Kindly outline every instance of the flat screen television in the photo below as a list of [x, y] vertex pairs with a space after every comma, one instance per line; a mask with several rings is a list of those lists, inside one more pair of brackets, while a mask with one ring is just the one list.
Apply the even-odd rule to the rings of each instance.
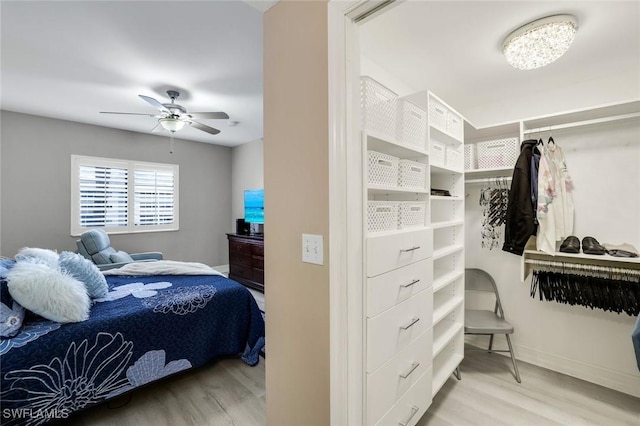
[[264, 189], [257, 189], [253, 190], [244, 190], [244, 217], [245, 222], [251, 223], [264, 224]]

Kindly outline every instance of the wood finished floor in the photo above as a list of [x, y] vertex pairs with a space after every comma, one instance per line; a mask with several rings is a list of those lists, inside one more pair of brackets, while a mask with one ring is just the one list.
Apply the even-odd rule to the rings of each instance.
[[[485, 426], [597, 425], [601, 426], [640, 425], [640, 399], [577, 379], [521, 362], [519, 364], [522, 384], [516, 383], [512, 375], [510, 359], [499, 355], [468, 351], [461, 367], [462, 381], [450, 378], [433, 400], [432, 406], [419, 422], [418, 426]], [[132, 400], [122, 408], [111, 409], [104, 405], [92, 408], [65, 421], [65, 425], [80, 426], [193, 426], [216, 425], [266, 426], [265, 405], [265, 360], [261, 359], [257, 367], [249, 367], [236, 357], [215, 361], [202, 368], [180, 374], [132, 393]], [[122, 402], [123, 398], [111, 402], [112, 406]]]

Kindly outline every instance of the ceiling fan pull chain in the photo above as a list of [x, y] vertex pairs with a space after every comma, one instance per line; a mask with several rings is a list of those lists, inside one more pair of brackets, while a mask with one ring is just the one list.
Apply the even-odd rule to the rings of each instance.
[[169, 153], [172, 154], [173, 154], [174, 150], [174, 140], [173, 131], [170, 135], [170, 148]]

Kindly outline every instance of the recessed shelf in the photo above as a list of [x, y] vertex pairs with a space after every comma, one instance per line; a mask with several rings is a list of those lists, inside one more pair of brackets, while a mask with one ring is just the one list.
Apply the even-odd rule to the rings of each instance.
[[463, 144], [463, 141], [460, 140], [448, 133], [443, 131], [440, 129], [431, 125], [430, 126], [430, 134], [431, 138], [437, 141], [446, 145], [451, 146], [457, 147]]
[[430, 198], [433, 201], [462, 201], [465, 199], [464, 198], [457, 196], [437, 196], [431, 195]]
[[439, 165], [431, 164], [431, 173], [449, 174], [453, 173], [462, 174], [464, 170], [460, 169], [456, 169], [444, 166], [445, 165]]
[[460, 333], [462, 333], [463, 324], [459, 323], [455, 323], [444, 333], [440, 336], [438, 338], [434, 338], [433, 345], [433, 358], [437, 357], [447, 345], [449, 343]]

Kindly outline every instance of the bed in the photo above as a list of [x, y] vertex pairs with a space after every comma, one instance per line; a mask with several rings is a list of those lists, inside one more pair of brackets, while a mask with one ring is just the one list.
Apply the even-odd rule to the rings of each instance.
[[20, 424], [35, 425], [66, 417], [73, 413], [118, 396], [151, 382], [187, 369], [198, 367], [219, 356], [238, 355], [249, 365], [258, 364], [260, 351], [264, 345], [264, 321], [255, 300], [245, 287], [220, 275], [174, 275], [128, 276], [115, 275], [106, 277], [109, 291], [106, 297], [94, 300], [88, 321], [62, 324], [31, 315], [15, 337], [0, 340], [1, 372], [1, 423], [8, 425]]

